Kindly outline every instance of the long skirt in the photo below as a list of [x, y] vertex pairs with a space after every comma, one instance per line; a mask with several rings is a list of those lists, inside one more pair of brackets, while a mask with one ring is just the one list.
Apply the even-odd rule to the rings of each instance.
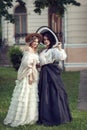
[[38, 88], [39, 92], [39, 118], [38, 123], [50, 126], [56, 125], [63, 124], [67, 122], [70, 122], [72, 119], [71, 114], [69, 108], [68, 100], [66, 91], [65, 91], [63, 82], [61, 76], [61, 71], [58, 67], [57, 65], [52, 64], [48, 64], [43, 66], [42, 66], [40, 74], [39, 84]]
[[4, 124], [6, 125], [10, 125], [12, 127], [16, 127], [20, 125], [31, 124], [33, 124], [37, 122], [38, 118], [38, 100], [39, 102], [38, 93], [38, 81], [36, 81], [33, 83], [31, 84], [33, 85], [29, 85], [28, 81], [29, 79], [27, 75], [23, 80], [20, 81], [16, 80], [16, 85], [13, 92], [9, 108], [5, 119], [4, 120]]

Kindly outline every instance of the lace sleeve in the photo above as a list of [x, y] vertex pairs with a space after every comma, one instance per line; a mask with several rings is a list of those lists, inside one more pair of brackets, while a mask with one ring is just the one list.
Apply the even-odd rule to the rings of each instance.
[[53, 51], [52, 50], [54, 60], [58, 61], [63, 60], [65, 60], [67, 56], [67, 55], [64, 49], [58, 50], [58, 48], [54, 48]]

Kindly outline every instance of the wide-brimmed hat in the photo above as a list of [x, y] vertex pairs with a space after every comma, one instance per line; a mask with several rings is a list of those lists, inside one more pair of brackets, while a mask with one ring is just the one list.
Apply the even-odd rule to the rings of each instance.
[[31, 43], [36, 36], [39, 40], [39, 42], [42, 41], [42, 35], [38, 33], [30, 33], [32, 34], [28, 34], [25, 38], [25, 42], [27, 43]]
[[43, 36], [48, 33], [49, 34], [50, 34], [53, 42], [53, 46], [59, 45], [58, 44], [58, 40], [57, 36], [53, 30], [46, 26], [42, 26], [35, 32], [38, 33], [39, 33], [43, 35]]

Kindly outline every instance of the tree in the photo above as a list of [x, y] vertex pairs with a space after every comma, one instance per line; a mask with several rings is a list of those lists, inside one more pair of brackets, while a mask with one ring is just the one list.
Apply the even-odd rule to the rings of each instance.
[[56, 14], [60, 15], [58, 16], [63, 16], [66, 9], [68, 8], [65, 6], [71, 4], [76, 6], [80, 6], [80, 3], [74, 0], [35, 0], [34, 4], [35, 6], [35, 10], [34, 8], [35, 13], [41, 14], [43, 8], [44, 10], [45, 7], [49, 7], [53, 13], [54, 12]]
[[[78, 6], [80, 6], [80, 3], [75, 1], [76, 0], [35, 0], [35, 2], [33, 3], [35, 6], [34, 12], [37, 13], [41, 14], [42, 9], [46, 8], [44, 7], [49, 7], [53, 10], [51, 11], [55, 11], [55, 13], [61, 15], [62, 17], [66, 9], [66, 5], [70, 4]], [[6, 20], [10, 20], [10, 22], [14, 22], [14, 18], [13, 18], [12, 14], [9, 14], [8, 9], [11, 8], [12, 8], [13, 4], [12, 5], [13, 0], [0, 0], [0, 17], [4, 16]], [[24, 0], [15, 0], [16, 3], [17, 1], [20, 5], [24, 6], [25, 4], [26, 3], [22, 1]]]
[[[13, 4], [12, 5], [13, 0], [0, 0], [0, 17], [4, 16], [6, 20], [10, 20], [10, 22], [14, 22], [14, 18], [13, 18], [12, 14], [9, 14], [8, 9], [11, 8], [12, 8]], [[20, 5], [24, 6], [25, 4], [26, 3], [21, 0], [15, 0], [16, 3], [17, 1]]]

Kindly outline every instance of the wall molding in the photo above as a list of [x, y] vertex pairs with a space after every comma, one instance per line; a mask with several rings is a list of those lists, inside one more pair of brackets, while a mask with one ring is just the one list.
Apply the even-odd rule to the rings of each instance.
[[87, 63], [64, 63], [64, 66], [67, 67], [87, 67]]
[[83, 48], [87, 47], [87, 43], [77, 44], [71, 44], [73, 43], [69, 44], [64, 43], [64, 47], [65, 47], [69, 48], [67, 47], [74, 48]]

